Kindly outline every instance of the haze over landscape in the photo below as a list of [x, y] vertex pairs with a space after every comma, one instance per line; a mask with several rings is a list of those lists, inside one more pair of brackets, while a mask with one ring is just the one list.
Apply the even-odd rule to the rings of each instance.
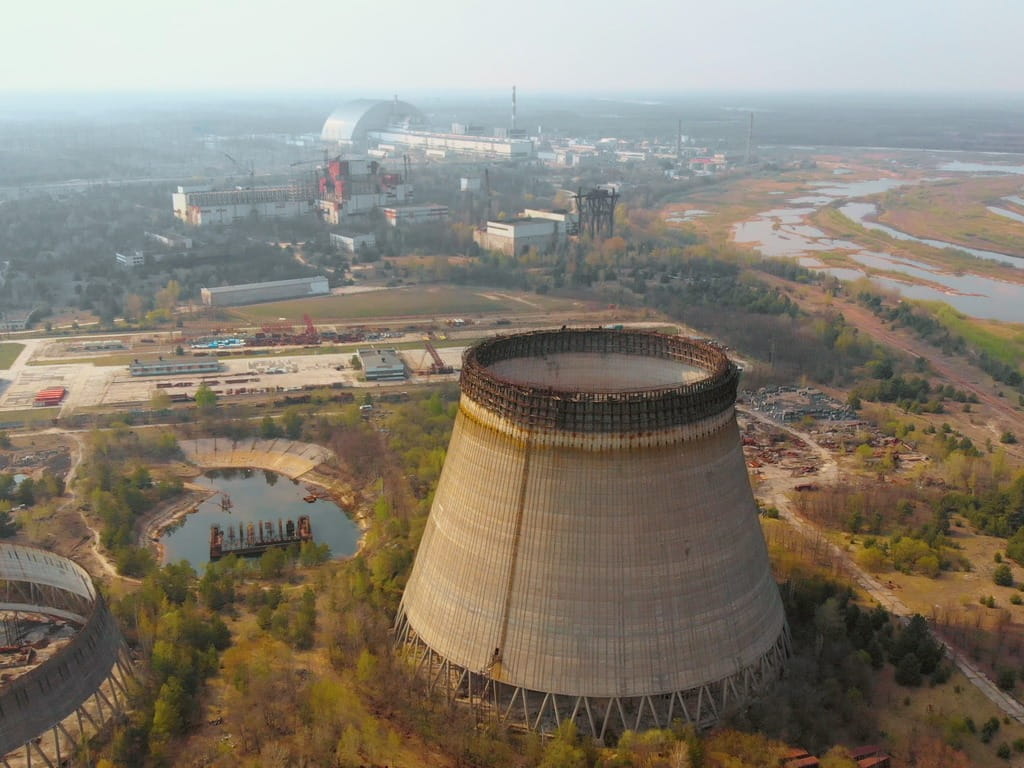
[[6, 768], [292, 768], [1024, 768], [1024, 83], [1019, 52], [1024, 3], [1002, 0], [632, 2], [182, 1], [60, 0], [5, 6], [0, 62], [0, 764]]
[[0, 53], [0, 91], [289, 91], [326, 90], [387, 96], [394, 91], [489, 90], [515, 83], [534, 92], [837, 91], [973, 93], [1020, 91], [1019, 32], [1024, 26], [1024, 6], [1011, 0], [971, 3], [960, 0], [903, 0], [894, 4], [861, 0], [764, 2], [753, 0], [695, 3], [643, 0], [625, 5], [611, 0], [548, 2], [525, 0], [509, 5], [487, 5], [470, 0], [396, 1], [383, 6], [373, 0], [311, 0], [294, 9], [274, 0], [214, 3], [195, 0], [165, 3], [124, 0], [56, 1], [47, 3], [14, 3], [5, 9], [6, 41]]

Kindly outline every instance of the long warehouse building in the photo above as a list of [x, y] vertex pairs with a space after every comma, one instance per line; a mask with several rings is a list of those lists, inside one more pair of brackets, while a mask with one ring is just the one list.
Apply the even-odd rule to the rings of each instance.
[[194, 228], [218, 224], [230, 224], [252, 218], [269, 218], [292, 217], [312, 212], [314, 208], [314, 191], [312, 187], [296, 184], [282, 186], [221, 190], [216, 190], [209, 186], [193, 187], [179, 186], [177, 192], [172, 193], [172, 207], [175, 217]]
[[342, 105], [329, 115], [322, 128], [321, 137], [324, 142], [349, 149], [369, 147], [419, 150], [430, 156], [464, 155], [509, 160], [532, 158], [534, 150], [533, 143], [530, 139], [431, 130], [423, 113], [411, 104], [397, 100], [382, 100], [360, 99]]
[[224, 286], [200, 289], [203, 304], [209, 306], [228, 306], [316, 296], [329, 294], [330, 290], [327, 278], [319, 276], [285, 280]]

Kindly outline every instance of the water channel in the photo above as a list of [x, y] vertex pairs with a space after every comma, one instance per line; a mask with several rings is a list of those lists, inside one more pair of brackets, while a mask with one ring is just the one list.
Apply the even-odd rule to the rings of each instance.
[[[309, 493], [303, 484], [271, 471], [244, 469], [211, 470], [194, 481], [216, 492], [197, 506], [198, 510], [184, 518], [180, 524], [167, 529], [161, 537], [165, 563], [187, 560], [198, 569], [209, 561], [210, 525], [217, 524], [224, 528], [262, 521], [271, 521], [276, 529], [278, 520], [296, 520], [302, 514], [310, 517], [314, 541], [328, 544], [333, 557], [345, 557], [356, 551], [361, 533], [358, 527], [330, 499], [321, 499], [309, 504], [302, 499]], [[225, 492], [231, 500], [230, 511], [225, 511], [222, 504]]]
[[[785, 201], [790, 207], [779, 207], [759, 214], [756, 218], [733, 225], [733, 238], [737, 243], [754, 245], [765, 257], [794, 257], [804, 266], [831, 274], [843, 280], [852, 280], [865, 276], [866, 272], [853, 268], [831, 268], [814, 254], [840, 251], [852, 260], [874, 269], [907, 274], [907, 281], [888, 276], [871, 278], [877, 283], [911, 298], [943, 301], [970, 316], [1024, 323], [1024, 285], [975, 274], [950, 272], [927, 263], [881, 251], [868, 250], [851, 241], [832, 238], [816, 227], [803, 223], [806, 216], [825, 205], [884, 192], [890, 189], [917, 183], [906, 179], [879, 179], [851, 183], [815, 182], [814, 194], [795, 197]], [[897, 239], [918, 241], [937, 248], [954, 248], [980, 258], [996, 260], [1009, 265], [1024, 267], [1024, 259], [997, 252], [968, 248], [937, 240], [919, 238], [871, 220], [878, 213], [875, 204], [867, 202], [846, 202], [838, 209], [848, 218], [870, 229], [884, 232]], [[959, 163], [947, 170], [973, 171], [973, 164]], [[994, 172], [1016, 172], [1005, 170], [1016, 166], [981, 166]], [[931, 285], [913, 283], [911, 277], [928, 281]]]

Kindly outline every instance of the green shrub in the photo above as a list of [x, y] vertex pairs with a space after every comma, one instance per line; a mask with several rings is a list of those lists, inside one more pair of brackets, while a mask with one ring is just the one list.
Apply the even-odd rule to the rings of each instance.
[[1000, 688], [1008, 691], [1013, 689], [1015, 685], [1017, 676], [1015, 671], [1011, 668], [1003, 668], [999, 670], [997, 677], [997, 683]]
[[1003, 586], [1013, 586], [1013, 576], [1012, 571], [1009, 565], [1005, 563], [1002, 563], [995, 568], [993, 574], [993, 580], [996, 585]]

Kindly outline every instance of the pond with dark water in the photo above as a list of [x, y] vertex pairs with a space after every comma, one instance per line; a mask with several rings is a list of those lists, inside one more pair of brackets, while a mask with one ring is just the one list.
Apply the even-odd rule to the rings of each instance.
[[[268, 470], [238, 469], [211, 470], [194, 481], [198, 484], [207, 486], [215, 493], [198, 505], [197, 511], [187, 516], [178, 524], [167, 529], [161, 537], [165, 563], [187, 560], [197, 569], [209, 562], [210, 525], [217, 524], [225, 529], [233, 525], [236, 531], [240, 523], [270, 521], [276, 530], [278, 520], [296, 520], [301, 515], [309, 515], [314, 541], [329, 545], [332, 557], [344, 557], [356, 553], [361, 533], [357, 525], [345, 515], [344, 511], [327, 498], [308, 503], [302, 499], [310, 493], [304, 484]], [[230, 498], [230, 510], [224, 510], [224, 493]]]

